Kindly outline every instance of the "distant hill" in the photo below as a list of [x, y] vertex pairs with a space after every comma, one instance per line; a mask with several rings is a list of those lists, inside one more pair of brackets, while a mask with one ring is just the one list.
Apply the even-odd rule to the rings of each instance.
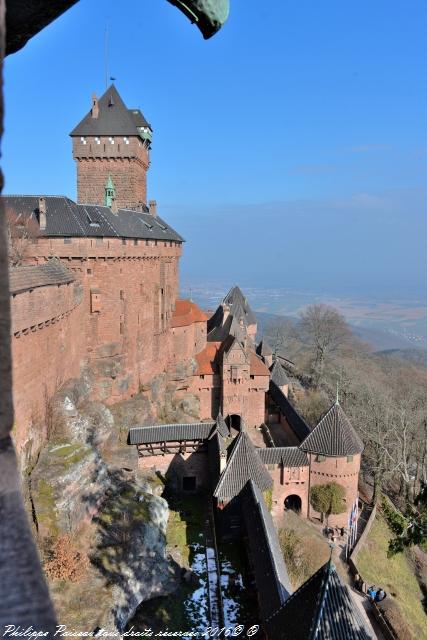
[[[394, 333], [390, 331], [359, 326], [349, 324], [352, 331], [357, 337], [371, 346], [375, 351], [388, 352], [399, 351], [411, 353], [420, 353], [420, 365], [423, 360], [423, 354], [427, 352], [424, 348], [415, 348], [412, 342], [403, 336]], [[281, 320], [296, 323], [298, 318], [290, 316], [285, 316], [255, 311], [258, 322], [258, 339], [262, 337], [270, 325]], [[416, 362], [414, 354], [412, 361]]]
[[418, 366], [423, 367], [427, 369], [427, 349], [390, 349], [378, 352], [380, 355], [386, 357], [397, 357], [408, 361]]

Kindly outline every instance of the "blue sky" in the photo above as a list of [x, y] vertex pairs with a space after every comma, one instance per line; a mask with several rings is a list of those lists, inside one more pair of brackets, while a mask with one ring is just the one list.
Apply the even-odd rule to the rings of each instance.
[[231, 0], [231, 15], [223, 30], [208, 42], [176, 9], [163, 0], [82, 0], [7, 61], [5, 74], [6, 114], [3, 159], [7, 193], [62, 193], [75, 198], [75, 172], [68, 133], [89, 109], [91, 94], [104, 92], [104, 33], [108, 24], [110, 45], [109, 72], [128, 107], [139, 106], [155, 129], [149, 178], [149, 197], [158, 199], [160, 213], [188, 239], [181, 271], [186, 281], [210, 277], [256, 285], [362, 291], [380, 294], [426, 290], [427, 103], [425, 27], [427, 16], [425, 0], [366, 1], [315, 0]]

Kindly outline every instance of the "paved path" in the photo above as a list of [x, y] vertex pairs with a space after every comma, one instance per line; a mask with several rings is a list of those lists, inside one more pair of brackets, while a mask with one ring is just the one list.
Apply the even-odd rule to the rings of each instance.
[[368, 598], [359, 592], [348, 586], [348, 590], [354, 602], [357, 606], [365, 623], [367, 630], [372, 636], [378, 640], [385, 640], [385, 638], [378, 626], [378, 625], [373, 615], [370, 610], [370, 604]]

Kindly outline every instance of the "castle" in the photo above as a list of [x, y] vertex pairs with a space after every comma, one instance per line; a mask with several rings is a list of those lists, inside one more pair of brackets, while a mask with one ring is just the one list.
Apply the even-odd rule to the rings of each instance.
[[[346, 488], [343, 513], [330, 516], [330, 525], [345, 527], [358, 496], [358, 479], [363, 445], [337, 401], [312, 431], [287, 397], [290, 383], [286, 370], [265, 341], [256, 344], [257, 324], [255, 316], [239, 287], [233, 287], [210, 318], [192, 301], [179, 299], [179, 260], [184, 239], [158, 215], [156, 201], [147, 201], [146, 174], [149, 168], [152, 128], [139, 109], [128, 109], [113, 85], [98, 99], [93, 95], [90, 111], [71, 133], [77, 170], [78, 203], [64, 196], [3, 196], [12, 238], [22, 246], [22, 264], [11, 268], [12, 341], [15, 419], [14, 438], [23, 460], [34, 456], [48, 436], [49, 402], [59, 387], [71, 378], [91, 377], [91, 398], [110, 404], [135, 396], [143, 387], [158, 378], [161, 394], [166, 374], [175, 371], [180, 381], [175, 390], [177, 398], [196, 398], [198, 423], [141, 425], [130, 430], [128, 443], [137, 447], [140, 467], [162, 472], [179, 491], [212, 490], [220, 515], [224, 535], [236, 535], [258, 524], [258, 532], [271, 530], [271, 514], [266, 512], [264, 497], [269, 492], [273, 517], [289, 507], [305, 517], [320, 516], [310, 507], [310, 487], [334, 481]], [[275, 616], [289, 596], [286, 574], [270, 539], [271, 532], [259, 542], [266, 545], [266, 565], [260, 568], [262, 576], [271, 560], [278, 586], [266, 612]]]
[[[241, 290], [234, 286], [210, 318], [192, 301], [179, 299], [179, 267], [183, 238], [158, 215], [155, 201], [147, 203], [146, 174], [149, 167], [152, 129], [139, 109], [128, 109], [113, 85], [98, 99], [94, 95], [90, 111], [71, 133], [77, 172], [78, 204], [63, 196], [4, 196], [6, 212], [18, 231], [33, 222], [38, 232], [27, 240], [25, 264], [11, 269], [14, 401], [16, 409], [15, 440], [20, 451], [40, 447], [49, 399], [65, 380], [79, 377], [86, 367], [94, 377], [92, 397], [110, 404], [136, 395], [141, 387], [163, 373], [178, 368], [182, 373], [177, 395], [196, 397], [200, 423], [224, 418], [225, 438], [233, 438], [244, 430], [255, 447], [262, 448], [271, 440], [275, 449], [259, 453], [273, 479], [273, 512], [279, 512], [285, 504], [307, 516], [312, 515], [308, 498], [310, 486], [334, 480], [346, 487], [346, 513], [332, 517], [332, 522], [344, 527], [356, 498], [362, 445], [339, 404], [335, 404], [312, 432], [288, 399], [289, 381], [285, 370], [264, 340], [256, 346], [257, 320]], [[151, 464], [145, 452], [140, 464]], [[166, 455], [162, 455], [162, 469], [166, 471]], [[197, 475], [197, 483], [203, 484], [203, 478]]]

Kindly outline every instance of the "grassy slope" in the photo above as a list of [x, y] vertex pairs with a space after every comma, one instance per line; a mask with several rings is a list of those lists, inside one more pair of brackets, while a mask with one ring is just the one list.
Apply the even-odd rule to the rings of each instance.
[[394, 595], [406, 622], [413, 631], [415, 637], [427, 639], [427, 618], [422, 605], [423, 596], [409, 559], [406, 554], [399, 554], [391, 558], [387, 558], [388, 541], [392, 536], [391, 532], [383, 518], [379, 516], [374, 523], [367, 540], [357, 559], [357, 565], [364, 580], [369, 584], [375, 584], [381, 586], [390, 594]]

